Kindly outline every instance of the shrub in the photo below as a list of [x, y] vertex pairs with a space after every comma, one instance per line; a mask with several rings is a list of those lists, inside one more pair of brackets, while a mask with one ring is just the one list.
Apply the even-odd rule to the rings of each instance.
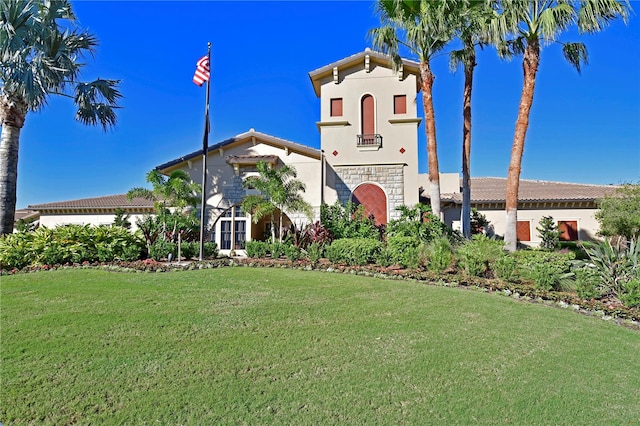
[[512, 280], [514, 277], [516, 269], [516, 259], [511, 255], [505, 252], [503, 255], [495, 259], [492, 266], [495, 275], [499, 278], [506, 280]]
[[426, 264], [429, 270], [436, 272], [442, 272], [450, 266], [453, 258], [453, 251], [449, 239], [443, 236], [436, 238], [426, 245], [424, 250], [426, 259]]
[[271, 243], [266, 242], [262, 241], [247, 241], [245, 245], [246, 252], [248, 257], [253, 258], [266, 258], [270, 251]]
[[387, 242], [387, 249], [393, 263], [396, 263], [404, 267], [418, 267], [418, 247], [421, 242], [414, 237], [398, 235], [388, 237]]
[[496, 260], [504, 255], [503, 249], [504, 245], [503, 241], [493, 240], [482, 234], [478, 234], [473, 236], [471, 240], [467, 241], [459, 247], [457, 253], [460, 264], [464, 270], [469, 275], [482, 277], [490, 274], [492, 265]]
[[324, 245], [329, 244], [332, 239], [331, 234], [327, 228], [323, 224], [318, 221], [317, 220], [314, 224], [309, 224], [303, 228], [298, 239], [299, 243], [299, 247], [304, 248], [308, 248], [311, 244]]
[[218, 251], [217, 244], [214, 242], [206, 242], [204, 243], [203, 252], [204, 250], [203, 257], [206, 258], [216, 258], [218, 255]]
[[284, 254], [286, 258], [293, 262], [294, 262], [302, 258], [302, 253], [300, 249], [294, 245], [292, 244], [284, 244], [283, 247]]
[[156, 261], [159, 261], [168, 259], [170, 254], [173, 259], [177, 259], [177, 244], [163, 239], [157, 239], [151, 246], [149, 250], [149, 257]]
[[349, 265], [363, 265], [374, 262], [379, 255], [384, 245], [378, 240], [363, 238], [355, 238], [353, 239], [341, 239], [333, 241], [331, 245], [326, 248], [325, 253], [326, 257], [332, 262], [337, 263], [345, 263]]
[[375, 222], [372, 218], [367, 217], [363, 205], [357, 205], [351, 201], [344, 205], [340, 204], [338, 201], [332, 206], [324, 204], [321, 207], [321, 221], [334, 239], [355, 238], [380, 239], [380, 230], [376, 227]]
[[599, 299], [602, 295], [601, 280], [598, 272], [594, 267], [584, 266], [574, 269], [576, 293], [582, 299]]
[[269, 245], [269, 250], [272, 259], [278, 259], [285, 254], [284, 247], [285, 249], [285, 244], [276, 241], [270, 244]]
[[522, 277], [527, 278], [533, 281], [536, 287], [545, 290], [569, 290], [572, 286], [571, 278], [573, 277], [572, 266], [572, 261], [576, 256], [571, 252], [563, 253], [540, 250], [522, 250], [515, 253], [518, 271]]
[[315, 264], [316, 263], [322, 258], [324, 250], [324, 245], [316, 242], [309, 244], [307, 248], [307, 254], [309, 261], [310, 261]]
[[199, 255], [199, 242], [183, 242], [180, 247], [181, 251], [181, 257], [186, 260], [191, 259]]
[[620, 297], [620, 300], [628, 307], [632, 307], [640, 308], [640, 278], [635, 278], [623, 284], [624, 292]]
[[431, 213], [430, 207], [422, 204], [419, 204], [412, 208], [403, 205], [396, 209], [401, 212], [399, 219], [389, 221], [386, 227], [386, 232], [387, 238], [398, 236], [412, 237], [420, 242], [428, 242], [438, 237], [445, 235], [451, 236], [453, 231], [449, 228], [438, 218]]
[[139, 236], [119, 227], [67, 225], [54, 228], [41, 227], [33, 231], [8, 235], [0, 237], [0, 268], [21, 268], [31, 265], [78, 263], [89, 261], [138, 260], [142, 255], [143, 243]]

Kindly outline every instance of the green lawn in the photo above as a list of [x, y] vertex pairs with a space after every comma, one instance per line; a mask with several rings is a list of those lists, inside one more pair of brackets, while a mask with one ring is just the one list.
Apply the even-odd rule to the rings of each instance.
[[121, 273], [92, 270], [62, 270], [0, 277], [1, 364], [0, 423], [13, 424], [324, 424], [640, 424], [640, 332], [565, 310], [521, 302], [493, 294], [343, 274], [238, 267], [168, 273]]

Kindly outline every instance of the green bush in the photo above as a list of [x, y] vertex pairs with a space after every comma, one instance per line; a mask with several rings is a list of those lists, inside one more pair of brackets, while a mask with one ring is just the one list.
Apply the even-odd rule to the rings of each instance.
[[495, 259], [492, 265], [492, 268], [496, 277], [506, 280], [511, 280], [514, 278], [517, 264], [516, 263], [516, 259], [511, 255], [505, 252], [503, 255]]
[[635, 278], [623, 284], [624, 292], [620, 297], [620, 300], [628, 307], [633, 307], [640, 308], [640, 278]]
[[418, 247], [421, 242], [414, 237], [401, 235], [394, 235], [387, 238], [387, 248], [393, 262], [404, 267], [412, 267], [414, 268], [418, 266]]
[[271, 242], [257, 241], [247, 241], [245, 245], [246, 252], [248, 257], [253, 258], [266, 258], [270, 251]]
[[184, 260], [193, 259], [199, 255], [199, 242], [183, 242], [180, 247], [181, 251], [181, 256]]
[[576, 293], [580, 298], [588, 300], [593, 299], [597, 299], [602, 296], [602, 292], [600, 275], [596, 269], [588, 266], [586, 266], [575, 269], [574, 268]]
[[203, 252], [203, 257], [208, 259], [212, 258], [216, 258], [218, 255], [218, 251], [217, 244], [214, 242], [205, 242], [204, 245], [203, 249], [204, 253]]
[[307, 256], [310, 261], [315, 264], [323, 257], [324, 249], [324, 245], [317, 242], [313, 242], [307, 246]]
[[485, 234], [475, 234], [471, 240], [467, 241], [458, 248], [457, 253], [460, 265], [468, 275], [481, 277], [492, 274], [492, 266], [496, 260], [504, 256], [504, 245], [503, 241], [489, 239]]
[[383, 248], [383, 244], [378, 240], [363, 238], [356, 238], [352, 239], [341, 239], [333, 241], [331, 245], [326, 248], [325, 253], [326, 257], [332, 262], [337, 263], [345, 263], [349, 265], [363, 265], [374, 262], [376, 260]]
[[54, 228], [41, 227], [33, 231], [7, 235], [0, 237], [0, 267], [5, 269], [16, 268], [21, 268], [32, 265], [47, 265], [98, 261], [105, 262], [116, 260], [138, 260], [142, 255], [144, 244], [139, 235], [132, 233], [121, 227], [68, 225]]
[[442, 272], [450, 266], [453, 259], [453, 250], [450, 242], [448, 238], [442, 236], [434, 239], [425, 246], [426, 262], [428, 269], [435, 272]]
[[344, 205], [337, 201], [334, 205], [322, 204], [320, 213], [322, 225], [329, 231], [333, 239], [357, 238], [376, 239], [380, 239], [380, 230], [375, 226], [375, 221], [367, 216], [362, 205], [357, 205], [351, 201]]
[[300, 249], [294, 245], [292, 244], [284, 244], [283, 247], [284, 254], [290, 261], [294, 262], [302, 258], [302, 253]]
[[520, 276], [532, 280], [537, 288], [545, 290], [570, 290], [572, 286], [572, 262], [576, 256], [571, 252], [566, 253], [543, 251], [545, 250], [521, 250], [514, 254], [517, 261], [517, 266]]
[[157, 239], [151, 246], [149, 249], [149, 257], [156, 261], [168, 260], [170, 253], [171, 257], [175, 260], [177, 259], [177, 244], [163, 239]]
[[278, 259], [285, 254], [285, 244], [277, 241], [274, 242], [270, 244], [269, 245], [269, 251], [271, 255], [272, 259]]

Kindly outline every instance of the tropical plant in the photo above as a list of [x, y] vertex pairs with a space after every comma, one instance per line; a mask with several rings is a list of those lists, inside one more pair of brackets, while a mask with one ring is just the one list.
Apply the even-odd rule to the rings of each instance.
[[470, 225], [471, 235], [481, 234], [486, 231], [488, 226], [490, 222], [485, 215], [478, 211], [476, 208], [472, 208], [471, 211]]
[[[517, 218], [518, 192], [522, 158], [534, 93], [542, 46], [549, 43], [558, 42], [559, 36], [576, 25], [579, 33], [594, 33], [603, 30], [611, 21], [621, 18], [626, 22], [630, 12], [629, 3], [612, 0], [550, 0], [546, 1], [536, 0], [502, 0], [500, 4], [500, 12], [497, 18], [492, 21], [491, 29], [494, 39], [506, 40], [498, 44], [498, 54], [503, 57], [511, 57], [515, 55], [523, 55], [523, 71], [524, 79], [515, 130], [507, 179], [505, 247], [510, 251], [515, 251], [517, 244]], [[587, 48], [583, 43], [567, 42], [562, 44], [564, 58], [580, 72], [582, 65], [587, 63]]]
[[598, 272], [603, 289], [602, 296], [613, 295], [620, 299], [625, 292], [625, 286], [630, 282], [634, 280], [640, 279], [640, 244], [637, 240], [624, 241], [619, 239], [614, 243], [608, 240], [600, 244], [586, 249], [590, 261], [582, 261], [579, 266], [588, 267], [593, 267]]
[[640, 237], [640, 184], [626, 184], [620, 188], [613, 194], [599, 201], [599, 209], [595, 215], [600, 224], [600, 229], [599, 233], [604, 236], [623, 236], [629, 239]]
[[375, 220], [367, 216], [365, 211], [364, 206], [356, 204], [350, 201], [343, 205], [338, 201], [332, 205], [325, 204], [321, 205], [320, 215], [321, 223], [329, 232], [332, 240], [347, 238], [360, 238], [379, 239], [381, 231], [375, 224]]
[[[199, 221], [195, 216], [195, 208], [200, 199], [198, 195], [201, 191], [201, 186], [193, 181], [185, 170], [175, 170], [167, 176], [155, 169], [146, 174], [146, 181], [152, 185], [152, 189], [136, 187], [128, 191], [127, 196], [128, 200], [138, 197], [154, 201], [154, 210], [161, 225], [160, 229], [162, 237], [175, 242], [178, 233], [185, 230], [192, 233], [194, 227], [198, 228]], [[149, 219], [145, 218], [137, 222], [138, 227], [146, 225]]]
[[71, 98], [77, 107], [75, 118], [83, 124], [101, 126], [105, 131], [115, 125], [117, 102], [121, 95], [117, 88], [118, 80], [99, 79], [88, 83], [79, 81], [81, 69], [86, 65], [81, 59], [93, 55], [97, 42], [96, 36], [78, 27], [70, 2], [66, 0], [53, 1], [43, 0], [0, 0], [0, 119], [1, 130], [0, 158], [0, 235], [11, 233], [13, 229], [16, 201], [18, 158], [20, 135], [27, 113], [41, 111], [46, 105], [51, 94]]
[[122, 227], [126, 229], [131, 229], [130, 215], [123, 209], [119, 207], [115, 209], [114, 214], [114, 218], [113, 225]]
[[488, 42], [489, 33], [488, 28], [490, 21], [494, 16], [491, 2], [485, 1], [460, 0], [448, 1], [453, 4], [453, 9], [446, 17], [450, 27], [455, 28], [455, 35], [462, 44], [462, 48], [450, 52], [450, 70], [455, 70], [462, 64], [464, 71], [462, 149], [462, 209], [461, 216], [463, 238], [470, 239], [473, 232], [472, 223], [471, 195], [470, 184], [470, 165], [472, 114], [471, 106], [474, 70], [477, 64], [476, 59], [476, 46], [482, 46]]
[[431, 65], [431, 61], [435, 55], [442, 51], [453, 36], [453, 28], [447, 23], [446, 18], [455, 10], [451, 2], [422, 0], [417, 1], [379, 0], [376, 4], [381, 26], [370, 31], [374, 47], [391, 56], [394, 69], [398, 70], [402, 62], [400, 50], [406, 50], [409, 55], [417, 58], [420, 65], [420, 83], [422, 94], [426, 127], [430, 200], [434, 215], [439, 218], [441, 211], [440, 194], [439, 165], [438, 163], [435, 114], [433, 100], [433, 86], [435, 78]]
[[418, 242], [428, 242], [441, 236], [452, 236], [452, 231], [439, 218], [432, 214], [429, 206], [422, 204], [418, 204], [413, 207], [403, 205], [396, 208], [400, 213], [400, 217], [388, 222], [386, 229], [387, 238], [398, 236], [404, 236], [413, 238]]
[[504, 255], [503, 250], [503, 242], [498, 240], [493, 240], [482, 234], [476, 234], [469, 240], [464, 242], [457, 250], [457, 254], [461, 267], [468, 275], [475, 276], [488, 276], [492, 271], [492, 264]]
[[[247, 195], [242, 202], [242, 209], [252, 215], [253, 222], [258, 223], [264, 216], [269, 216], [271, 224], [271, 238], [274, 243], [276, 239], [275, 230], [275, 212], [278, 211], [278, 229], [282, 231], [283, 219], [283, 211], [294, 212], [300, 212], [311, 218], [313, 214], [311, 205], [300, 195], [305, 189], [305, 184], [297, 179], [297, 172], [293, 166], [286, 165], [276, 168], [263, 161], [258, 161], [257, 168], [259, 175], [247, 177], [243, 182], [243, 187], [257, 189], [262, 194], [256, 195]], [[282, 242], [282, 232], [279, 232], [279, 242]]]
[[535, 228], [538, 232], [541, 239], [540, 248], [548, 250], [553, 250], [558, 246], [560, 241], [560, 237], [563, 231], [560, 231], [555, 221], [552, 216], [543, 216], [540, 221], [539, 226]]

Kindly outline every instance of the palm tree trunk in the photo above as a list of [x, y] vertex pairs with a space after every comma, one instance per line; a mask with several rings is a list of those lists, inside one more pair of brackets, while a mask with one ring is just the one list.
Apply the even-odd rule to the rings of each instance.
[[0, 97], [0, 125], [2, 125], [2, 130], [0, 138], [0, 235], [8, 234], [13, 232], [17, 194], [17, 179], [19, 144], [21, 129], [23, 127], [27, 111], [27, 105], [22, 99], [2, 93]]
[[2, 127], [2, 132], [0, 142], [0, 235], [12, 233], [14, 224], [17, 192], [17, 176], [20, 128], [4, 124]]
[[524, 80], [514, 137], [507, 179], [506, 198], [506, 217], [505, 248], [512, 252], [516, 250], [517, 246], [517, 212], [519, 183], [521, 168], [521, 163], [529, 121], [529, 117], [534, 95], [535, 82], [540, 58], [540, 47], [538, 39], [528, 41], [524, 54], [523, 65]]
[[469, 56], [465, 62], [464, 69], [465, 77], [463, 97], [463, 132], [462, 167], [463, 180], [462, 185], [462, 213], [461, 211], [462, 230], [463, 236], [467, 239], [471, 239], [471, 231], [470, 227], [471, 209], [470, 172], [471, 131], [472, 119], [471, 103], [474, 69], [476, 65], [475, 58], [475, 49], [469, 50]]
[[430, 64], [427, 60], [420, 63], [421, 79], [421, 87], [423, 94], [423, 105], [425, 114], [427, 143], [430, 200], [433, 214], [440, 219], [441, 211], [440, 190], [439, 173], [439, 166], [437, 154], [436, 128], [435, 125], [435, 115], [432, 94], [435, 77], [430, 68]]

